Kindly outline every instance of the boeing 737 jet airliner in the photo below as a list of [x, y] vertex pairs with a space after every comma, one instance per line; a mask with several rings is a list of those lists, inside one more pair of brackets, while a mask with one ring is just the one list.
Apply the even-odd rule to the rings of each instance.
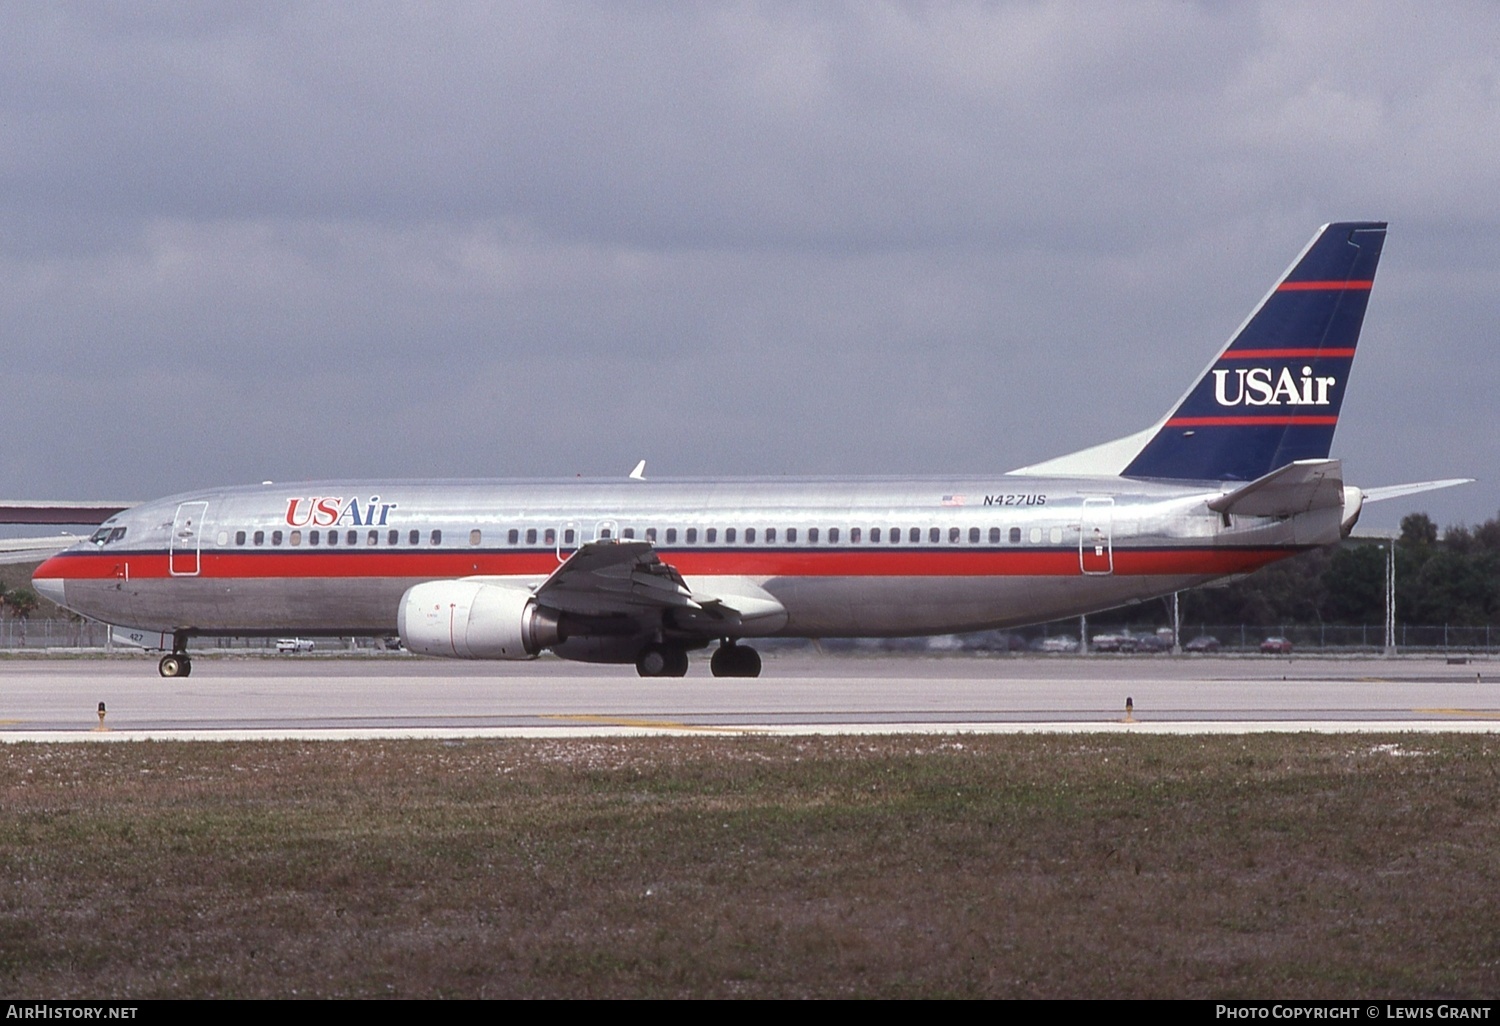
[[38, 592], [80, 614], [156, 637], [164, 677], [189, 674], [188, 640], [197, 635], [398, 635], [413, 653], [471, 659], [528, 659], [547, 649], [565, 659], [633, 664], [643, 676], [681, 676], [693, 651], [716, 645], [710, 664], [715, 676], [756, 676], [761, 660], [747, 639], [765, 637], [892, 636], [958, 632], [1035, 623], [1113, 607], [1248, 572], [1304, 550], [1335, 543], [1352, 528], [1365, 502], [1459, 482], [1433, 482], [1367, 491], [1345, 485], [1330, 448], [1386, 230], [1384, 222], [1324, 225], [1179, 402], [1151, 428], [1125, 438], [1008, 473], [962, 478], [470, 482], [442, 481], [340, 481], [227, 488], [188, 493], [113, 512], [90, 538], [47, 559], [33, 577]]

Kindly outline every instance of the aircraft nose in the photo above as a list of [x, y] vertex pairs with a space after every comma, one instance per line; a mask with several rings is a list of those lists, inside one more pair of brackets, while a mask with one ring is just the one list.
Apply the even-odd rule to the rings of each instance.
[[65, 605], [65, 583], [63, 579], [51, 577], [34, 577], [32, 583], [35, 591], [50, 601], [60, 606]]

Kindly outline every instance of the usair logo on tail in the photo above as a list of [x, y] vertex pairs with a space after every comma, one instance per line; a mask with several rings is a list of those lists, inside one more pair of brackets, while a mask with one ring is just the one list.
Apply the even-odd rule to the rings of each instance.
[[1213, 370], [1215, 400], [1221, 406], [1330, 406], [1329, 389], [1338, 382], [1335, 376], [1314, 376], [1311, 366], [1303, 366], [1301, 378], [1294, 377], [1290, 368], [1283, 367], [1278, 378], [1273, 368], [1263, 367]]

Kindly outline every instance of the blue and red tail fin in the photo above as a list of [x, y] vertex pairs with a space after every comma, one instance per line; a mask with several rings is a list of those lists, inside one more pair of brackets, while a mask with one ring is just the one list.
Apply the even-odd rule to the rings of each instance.
[[1204, 480], [1253, 480], [1297, 460], [1327, 458], [1385, 236], [1385, 222], [1343, 222], [1324, 226], [1222, 351], [1121, 473], [1131, 477]]

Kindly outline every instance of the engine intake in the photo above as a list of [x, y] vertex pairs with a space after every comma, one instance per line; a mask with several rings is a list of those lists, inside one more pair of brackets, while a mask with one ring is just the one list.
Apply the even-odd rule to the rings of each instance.
[[556, 614], [540, 608], [526, 587], [464, 580], [426, 582], [407, 589], [398, 607], [398, 631], [407, 649], [422, 654], [452, 658], [517, 660], [531, 658], [562, 640]]

